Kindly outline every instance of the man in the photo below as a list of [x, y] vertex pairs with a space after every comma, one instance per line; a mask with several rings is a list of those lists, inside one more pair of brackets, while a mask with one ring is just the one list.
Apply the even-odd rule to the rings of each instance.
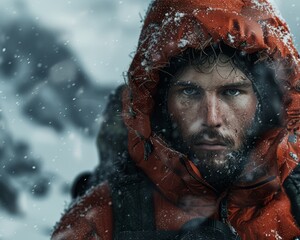
[[128, 130], [128, 146], [129, 158], [121, 159], [106, 181], [91, 189], [88, 194], [75, 202], [63, 217], [53, 234], [53, 239], [294, 239], [300, 236], [300, 186], [300, 168], [298, 164], [300, 113], [299, 109], [300, 85], [298, 69], [299, 59], [286, 26], [266, 1], [234, 0], [223, 2], [215, 0], [156, 0], [150, 6], [141, 35], [137, 51], [128, 73], [129, 85], [123, 92], [123, 118]]

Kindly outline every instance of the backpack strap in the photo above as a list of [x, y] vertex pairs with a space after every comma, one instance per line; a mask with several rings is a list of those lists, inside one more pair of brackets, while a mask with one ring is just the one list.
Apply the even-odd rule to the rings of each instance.
[[194, 219], [188, 222], [178, 231], [162, 231], [156, 229], [155, 218], [155, 213], [153, 196], [154, 186], [146, 176], [139, 169], [130, 169], [131, 174], [126, 174], [116, 171], [109, 179], [112, 200], [114, 224], [114, 240], [139, 240], [144, 239], [167, 240], [227, 240], [232, 239], [236, 240], [240, 239], [235, 233], [234, 235], [228, 225], [218, 221], [207, 219]]
[[130, 175], [119, 177], [113, 177], [110, 181], [112, 192], [113, 216], [114, 216], [114, 230], [116, 236], [118, 233], [132, 231], [155, 231], [155, 217], [154, 213], [153, 192], [153, 188], [151, 183], [146, 177], [141, 175], [141, 173], [138, 173], [134, 175]]
[[300, 228], [300, 164], [298, 164], [292, 172], [286, 179], [283, 184], [285, 190], [290, 200], [291, 204], [292, 212], [297, 223]]
[[120, 233], [113, 239], [115, 240], [125, 240], [123, 239], [130, 240], [140, 240], [145, 239], [154, 240], [180, 240], [182, 239], [177, 237], [179, 237], [178, 232], [172, 231], [135, 231], [133, 232], [125, 231]]

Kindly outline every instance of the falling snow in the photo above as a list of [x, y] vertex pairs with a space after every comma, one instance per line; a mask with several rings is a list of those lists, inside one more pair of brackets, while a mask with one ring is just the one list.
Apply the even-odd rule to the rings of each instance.
[[[143, 17], [150, 1], [131, 0], [73, 1], [48, 0], [44, 1], [28, 0], [13, 1], [7, 0], [0, 0], [2, 8], [1, 12], [0, 45], [0, 131], [0, 149], [2, 154], [0, 169], [0, 184], [5, 183], [0, 190], [10, 196], [10, 202], [1, 200], [0, 239], [11, 239], [18, 240], [25, 239], [40, 240], [49, 239], [52, 228], [70, 201], [69, 195], [70, 185], [77, 174], [85, 170], [91, 170], [98, 162], [98, 158], [95, 140], [101, 119], [101, 112], [107, 100], [106, 95], [117, 85], [123, 82], [122, 71], [126, 71], [131, 60], [129, 53], [135, 50], [141, 23], [139, 13]], [[295, 0], [294, 4], [278, 6], [289, 23], [296, 40], [300, 39], [298, 28], [299, 22], [299, 6]], [[157, 25], [152, 25], [150, 30], [154, 32], [150, 40], [150, 49], [145, 49], [145, 60], [140, 64], [149, 69], [152, 49], [161, 38], [156, 32]], [[180, 12], [165, 15], [163, 26], [167, 26], [173, 21], [179, 25], [186, 15]], [[280, 37], [288, 47], [292, 37], [279, 29], [270, 29], [274, 34]], [[189, 39], [184, 36], [177, 45], [181, 48], [187, 47]], [[252, 0], [257, 8], [273, 12], [257, 0]], [[279, 240], [283, 238], [273, 229], [269, 235]], [[291, 152], [289, 156], [298, 162], [297, 154]], [[234, 36], [228, 35], [229, 41], [234, 43]]]

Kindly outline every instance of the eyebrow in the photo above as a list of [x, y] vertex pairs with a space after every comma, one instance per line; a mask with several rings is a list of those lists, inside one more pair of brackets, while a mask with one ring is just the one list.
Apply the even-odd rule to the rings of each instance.
[[[242, 88], [247, 88], [252, 87], [252, 82], [248, 81], [239, 81], [241, 82], [237, 82], [225, 84], [220, 86], [220, 88], [233, 88], [237, 87]], [[202, 88], [196, 84], [189, 81], [178, 81], [170, 85], [173, 86], [185, 87], [189, 87]]]
[[247, 88], [252, 87], [252, 82], [250, 81], [243, 81], [239, 82], [231, 83], [223, 85], [222, 86], [222, 87], [227, 88], [236, 87], [243, 88]]

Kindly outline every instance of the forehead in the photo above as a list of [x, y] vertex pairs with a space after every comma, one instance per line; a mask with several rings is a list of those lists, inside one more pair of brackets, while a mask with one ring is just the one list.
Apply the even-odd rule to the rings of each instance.
[[228, 56], [221, 54], [217, 58], [209, 57], [207, 59], [203, 64], [194, 66], [195, 65], [189, 65], [184, 68], [177, 76], [175, 76], [172, 82], [172, 85], [178, 83], [182, 82], [195, 84], [204, 89], [207, 89], [221, 87], [232, 84], [239, 83], [244, 83], [253, 84], [243, 71], [236, 67]]

